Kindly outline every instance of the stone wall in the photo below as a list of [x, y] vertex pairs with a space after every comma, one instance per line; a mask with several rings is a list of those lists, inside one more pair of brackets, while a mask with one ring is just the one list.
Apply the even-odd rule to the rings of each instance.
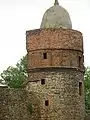
[[[73, 102], [74, 98], [72, 96], [72, 101], [68, 101], [69, 99], [69, 95], [67, 100], [66, 101], [67, 101], [64, 107], [63, 104], [63, 102], [65, 102], [65, 99], [60, 99], [60, 106], [52, 106], [55, 107], [54, 112], [54, 114], [51, 113], [54, 111], [50, 111], [49, 107], [44, 107], [45, 105], [44, 101], [45, 101], [47, 97], [48, 100], [48, 93], [49, 95], [48, 91], [47, 94], [43, 95], [41, 89], [42, 91], [44, 87], [45, 88], [46, 84], [45, 86], [40, 86], [43, 88], [40, 88], [39, 93], [35, 91], [35, 89], [30, 88], [30, 84], [26, 87], [29, 87], [29, 91], [32, 91], [30, 92], [25, 91], [27, 90], [21, 89], [10, 89], [2, 87], [0, 87], [0, 120], [42, 120], [42, 116], [48, 117], [49, 115], [48, 113], [50, 113], [54, 119], [55, 120], [56, 114], [57, 113], [58, 113], [56, 108], [60, 107], [61, 109], [62, 105], [63, 107], [63, 109], [59, 110], [59, 112], [62, 111], [65, 113], [63, 114], [68, 114], [65, 116], [69, 115], [73, 118], [69, 120], [75, 120], [75, 113], [76, 115], [75, 109], [69, 109], [68, 105], [71, 105]], [[57, 98], [57, 100], [55, 100], [58, 96], [57, 97], [58, 93], [56, 90], [55, 93], [56, 91], [55, 95], [51, 94], [49, 98], [50, 102], [49, 101], [49, 105], [55, 102], [54, 105], [59, 102]], [[88, 113], [85, 118], [85, 120], [90, 120], [90, 113]], [[76, 103], [74, 104], [78, 110], [80, 110], [78, 104]], [[56, 85], [54, 85], [53, 87], [52, 85], [52, 90], [54, 90]], [[41, 107], [41, 102], [43, 102], [43, 106]], [[65, 117], [61, 118], [64, 120], [65, 120]], [[73, 91], [68, 90], [73, 93]], [[59, 96], [61, 97], [61, 92]], [[40, 99], [42, 98], [42, 95], [44, 99]], [[65, 112], [64, 112], [66, 109], [67, 113]], [[80, 114], [82, 112], [84, 111], [80, 111]], [[54, 81], [53, 75], [52, 78]], [[81, 114], [82, 116], [83, 118], [83, 114]], [[52, 120], [52, 118], [49, 119]], [[80, 119], [83, 120], [83, 119], [84, 118]], [[54, 76], [53, 72], [52, 73]], [[56, 81], [59, 82], [61, 81]], [[76, 81], [71, 81], [74, 82]], [[64, 93], [63, 95], [65, 95]], [[74, 100], [76, 101], [76, 99]], [[46, 116], [47, 114], [48, 116]], [[58, 118], [56, 119], [58, 120]], [[78, 118], [76, 119], [78, 120]], [[64, 83], [65, 85], [65, 82]], [[73, 85], [74, 87], [74, 84]], [[64, 91], [65, 93], [65, 90]], [[54, 100], [56, 101], [53, 101]], [[43, 110], [42, 108], [43, 107]]]
[[34, 93], [28, 93], [26, 90], [22, 89], [11, 89], [3, 87], [0, 87], [0, 120], [39, 120], [37, 119], [40, 115], [40, 110], [38, 106], [39, 102], [37, 98]]
[[[73, 69], [55, 68], [48, 68], [46, 69], [35, 69], [29, 73], [29, 81], [27, 85], [27, 89], [28, 91], [36, 93], [37, 98], [41, 99], [40, 100], [41, 119], [42, 120], [84, 120], [84, 106], [84, 92], [83, 73], [82, 73], [78, 71]], [[81, 82], [82, 83], [81, 94], [80, 96], [79, 86], [79, 82]], [[49, 101], [49, 105], [47, 106], [45, 106], [45, 101], [47, 100]], [[41, 84], [41, 80], [44, 79], [45, 79], [45, 84]]]

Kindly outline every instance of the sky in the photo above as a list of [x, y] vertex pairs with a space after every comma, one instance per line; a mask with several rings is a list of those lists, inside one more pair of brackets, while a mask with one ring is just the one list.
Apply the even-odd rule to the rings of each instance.
[[[25, 34], [27, 30], [37, 29], [41, 27], [40, 26], [43, 15], [47, 9], [53, 5], [55, 0], [0, 0], [0, 73], [4, 70], [9, 66], [14, 66], [26, 53], [26, 38]], [[85, 66], [90, 66], [90, 29], [90, 0], [58, 0], [60, 5], [66, 9], [69, 12], [72, 22], [73, 29], [81, 31], [83, 33], [84, 49], [84, 53], [85, 59], [84, 57], [85, 62]]]

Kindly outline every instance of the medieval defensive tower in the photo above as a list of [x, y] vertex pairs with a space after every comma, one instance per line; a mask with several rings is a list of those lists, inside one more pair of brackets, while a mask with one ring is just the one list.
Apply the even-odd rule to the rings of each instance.
[[[84, 69], [83, 42], [83, 37], [81, 32], [72, 29], [72, 25], [70, 17], [68, 13], [63, 7], [59, 6], [58, 0], [55, 0], [54, 6], [53, 6], [46, 11], [43, 17], [40, 29], [32, 30], [26, 32], [26, 43], [28, 62], [28, 82], [27, 89], [36, 96], [37, 101], [39, 110], [39, 115], [37, 115], [37, 119], [40, 120], [84, 120]], [[37, 107], [33, 106], [35, 110]]]

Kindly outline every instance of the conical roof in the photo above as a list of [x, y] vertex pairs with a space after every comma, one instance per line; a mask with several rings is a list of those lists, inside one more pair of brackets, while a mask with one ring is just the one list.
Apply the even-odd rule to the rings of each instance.
[[54, 6], [53, 6], [46, 11], [43, 17], [40, 28], [70, 28], [71, 30], [72, 26], [71, 20], [69, 14], [64, 8], [59, 5], [58, 0], [55, 0]]

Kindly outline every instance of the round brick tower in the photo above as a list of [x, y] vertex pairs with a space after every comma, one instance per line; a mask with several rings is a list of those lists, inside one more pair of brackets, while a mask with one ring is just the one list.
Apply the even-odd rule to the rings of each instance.
[[[60, 6], [57, 0], [55, 0], [54, 6], [47, 10], [43, 18], [40, 29], [32, 30], [26, 32], [26, 46], [27, 50], [28, 68], [28, 83], [27, 87], [28, 91], [34, 93], [34, 94], [39, 101], [38, 100], [39, 106], [39, 117], [36, 118], [39, 120], [84, 120], [84, 71], [84, 67], [83, 62], [84, 64], [83, 47], [83, 37], [81, 32], [72, 29], [71, 21], [69, 15], [65, 9]], [[59, 9], [62, 14], [60, 12], [58, 15]], [[37, 107], [34, 107], [34, 112], [36, 108]], [[57, 17], [53, 16], [56, 14]], [[58, 23], [55, 21], [59, 21]]]

